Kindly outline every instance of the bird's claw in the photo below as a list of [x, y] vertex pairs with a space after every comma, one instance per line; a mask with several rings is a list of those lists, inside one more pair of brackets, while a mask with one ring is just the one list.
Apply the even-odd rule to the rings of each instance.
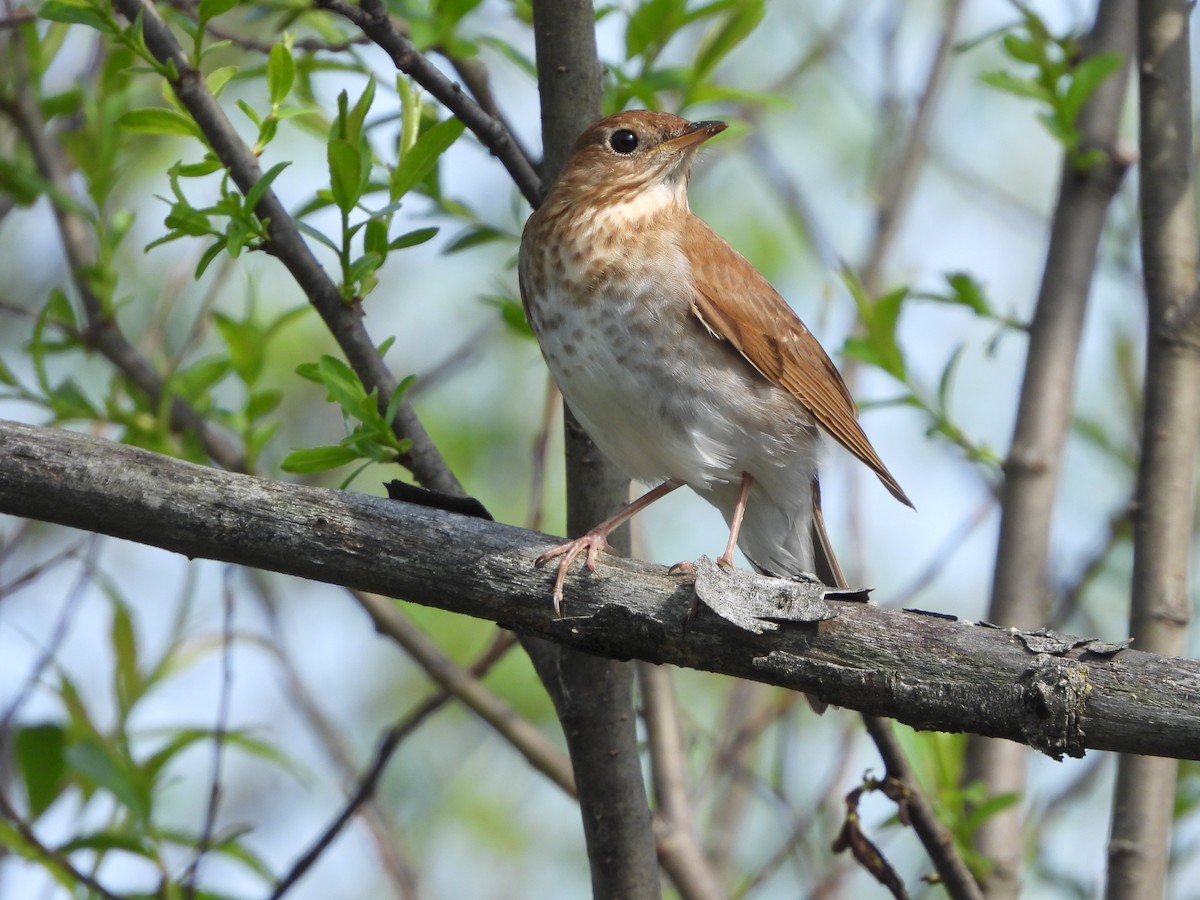
[[668, 572], [669, 575], [675, 575], [683, 573], [695, 575], [696, 571], [694, 564], [689, 561], [685, 560], [676, 563], [669, 567]]
[[598, 555], [600, 551], [616, 554], [607, 540], [607, 534], [592, 530], [581, 537], [553, 548], [540, 555], [535, 561], [535, 565], [540, 567], [549, 561], [558, 557], [562, 557], [558, 564], [553, 591], [553, 606], [556, 616], [561, 616], [565, 578], [573, 562], [583, 553], [585, 568], [597, 578], [601, 577], [597, 567]]

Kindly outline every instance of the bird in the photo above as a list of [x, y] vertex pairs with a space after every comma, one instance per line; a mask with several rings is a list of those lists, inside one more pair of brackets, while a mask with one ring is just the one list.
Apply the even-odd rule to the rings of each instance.
[[728, 127], [723, 121], [693, 121], [665, 112], [630, 109], [598, 120], [583, 131], [554, 183], [523, 229], [518, 260], [520, 291], [525, 315], [563, 398], [596, 446], [632, 479], [654, 487], [585, 534], [541, 554], [536, 564], [559, 559], [553, 590], [554, 611], [561, 616], [566, 576], [579, 555], [594, 575], [599, 552], [613, 552], [607, 535], [642, 509], [684, 484], [720, 511], [729, 527], [729, 540], [717, 564], [731, 569], [736, 546], [759, 573], [784, 577], [807, 575], [813, 568], [814, 497], [822, 432], [865, 462], [896, 500], [914, 506], [859, 426], [855, 403], [835, 364], [793, 310], [757, 269], [688, 208], [688, 182], [699, 147]]

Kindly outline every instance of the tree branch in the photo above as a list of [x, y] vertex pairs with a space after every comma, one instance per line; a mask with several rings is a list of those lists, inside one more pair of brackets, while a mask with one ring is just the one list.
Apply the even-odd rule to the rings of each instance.
[[[386, 408], [398, 385], [361, 322], [361, 306], [347, 304], [303, 238], [297, 226], [273, 190], [267, 189], [254, 210], [266, 224], [268, 234], [267, 251], [283, 263], [323, 320], [366, 389], [377, 389], [381, 410]], [[207, 86], [201, 73], [190, 66], [188, 58], [150, 0], [114, 0], [114, 6], [130, 21], [140, 18], [146, 45], [160, 63], [173, 67], [176, 74], [170, 82], [175, 94], [203, 132], [211, 148], [244, 195], [260, 180], [263, 174], [253, 151], [242, 141]], [[413, 442], [402, 462], [423, 485], [445, 493], [459, 495], [464, 492], [409, 403], [404, 401], [396, 413], [394, 425], [397, 434]]]
[[[1134, 555], [1130, 626], [1139, 647], [1162, 653], [1180, 653], [1184, 650], [1191, 611], [1188, 568], [1194, 539], [1197, 447], [1200, 442], [1200, 342], [1196, 342], [1197, 322], [1184, 320], [1196, 294], [1197, 252], [1191, 110], [1190, 3], [1186, 0], [1146, 0], [1138, 4], [1139, 115], [1143, 276], [1149, 309], [1144, 408], [1134, 518]], [[1178, 766], [1172, 761], [1125, 756], [1119, 760], [1114, 798], [1106, 899], [1117, 900], [1161, 896], [1165, 891]]]
[[691, 578], [668, 575], [664, 567], [614, 557], [602, 560], [603, 579], [575, 576], [567, 584], [568, 617], [554, 618], [549, 597], [553, 574], [531, 563], [557, 539], [515, 527], [384, 499], [227, 473], [85, 435], [0, 420], [0, 511], [137, 541], [197, 558], [210, 558], [371, 591], [484, 619], [598, 655], [673, 664], [747, 678], [819, 695], [826, 702], [900, 720], [919, 729], [972, 732], [1026, 743], [1049, 754], [1081, 756], [1087, 748], [1200, 760], [1200, 661], [1158, 655], [1114, 645], [981, 625], [922, 613], [882, 609], [865, 603], [825, 600], [835, 617], [817, 625], [791, 624], [757, 636], [704, 611], [685, 628], [683, 620], [694, 587]]
[[[1001, 518], [989, 619], [1002, 625], [1032, 628], [1045, 622], [1046, 581], [1051, 525], [1061, 460], [1072, 416], [1077, 354], [1101, 235], [1110, 203], [1118, 189], [1127, 163], [1115, 149], [1135, 32], [1133, 0], [1102, 0], [1084, 50], [1089, 55], [1114, 50], [1125, 54], [1125, 64], [1098, 87], [1081, 112], [1079, 123], [1083, 147], [1104, 150], [1105, 161], [1079, 172], [1065, 159], [1044, 270], [1034, 313], [1019, 404], [1001, 492]], [[994, 863], [985, 883], [990, 897], [1017, 898], [1023, 846], [1020, 803], [986, 817], [975, 834], [975, 847]], [[1022, 748], [1014, 745], [973, 740], [969, 743], [964, 783], [982, 781], [990, 796], [1024, 791], [1027, 759]]]
[[[651, 816], [642, 769], [633, 696], [634, 668], [629, 664], [582, 653], [527, 637], [522, 641], [552, 700], [561, 722], [575, 772], [594, 897], [657, 898], [662, 893]], [[579, 133], [600, 115], [602, 94], [602, 69], [597, 55], [594, 8], [591, 0], [534, 0], [532, 7], [546, 184], [558, 173]], [[580, 536], [627, 501], [630, 481], [600, 453], [564, 405], [568, 534]], [[630, 551], [627, 531], [615, 546], [622, 552]]]
[[465, 124], [506, 169], [529, 203], [536, 208], [542, 196], [542, 179], [505, 124], [464, 93], [460, 85], [450, 80], [421, 54], [394, 26], [383, 3], [378, 0], [362, 0], [360, 7], [341, 0], [316, 0], [319, 7], [342, 16], [356, 25], [389, 56], [396, 68], [411, 77]]
[[704, 853], [696, 832], [695, 815], [689, 794], [687, 771], [687, 757], [680, 728], [679, 710], [671, 670], [639, 662], [638, 672], [652, 781], [656, 803], [655, 828], [656, 839], [663, 868], [668, 871], [683, 900], [720, 900], [727, 895], [719, 877]]
[[[87, 324], [78, 334], [82, 343], [102, 354], [157, 408], [166, 396], [169, 419], [172, 429], [193, 433], [210, 458], [227, 470], [246, 471], [246, 461], [242, 450], [228, 435], [217, 428], [184, 399], [178, 396], [167, 396], [167, 386], [152, 364], [127, 338], [118, 325], [112, 312], [92, 288], [88, 273], [95, 270], [97, 263], [95, 247], [86, 221], [71, 204], [78, 194], [71, 182], [70, 172], [60, 148], [52, 139], [33, 93], [32, 82], [26, 73], [15, 78], [16, 93], [11, 105], [0, 106], [8, 113], [28, 146], [40, 174], [53, 187], [52, 206], [70, 276]], [[24, 67], [23, 45], [18, 37], [13, 40], [16, 64]]]

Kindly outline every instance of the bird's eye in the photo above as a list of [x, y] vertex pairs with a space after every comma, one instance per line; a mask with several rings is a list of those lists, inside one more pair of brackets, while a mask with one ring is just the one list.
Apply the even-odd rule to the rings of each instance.
[[626, 129], [619, 129], [612, 134], [609, 141], [611, 148], [616, 152], [620, 154], [628, 154], [633, 152], [638, 146], [638, 137], [633, 131]]

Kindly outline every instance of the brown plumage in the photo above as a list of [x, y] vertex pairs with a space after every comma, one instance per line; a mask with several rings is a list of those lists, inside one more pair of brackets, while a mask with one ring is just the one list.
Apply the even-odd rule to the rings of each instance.
[[819, 427], [868, 465], [897, 499], [912, 506], [859, 427], [853, 400], [832, 361], [787, 304], [754, 267], [689, 210], [685, 191], [696, 148], [726, 127], [722, 122], [691, 122], [669, 114], [635, 110], [600, 120], [582, 134], [551, 192], [525, 226], [520, 255], [520, 281], [525, 311], [563, 396], [594, 441], [633, 478], [661, 485], [582, 537], [545, 554], [541, 560], [561, 556], [553, 594], [558, 608], [567, 567], [582, 552], [590, 569], [612, 529], [663, 494], [685, 483], [720, 510], [730, 525], [730, 540], [720, 561], [730, 565], [735, 542], [758, 569], [790, 576], [812, 568], [812, 511]]

